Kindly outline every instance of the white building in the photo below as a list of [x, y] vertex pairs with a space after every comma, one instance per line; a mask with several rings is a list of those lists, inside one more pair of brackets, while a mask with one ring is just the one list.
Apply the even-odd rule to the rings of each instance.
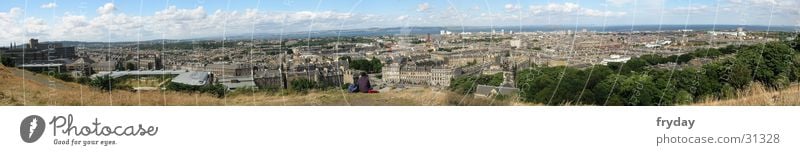
[[630, 57], [618, 55], [610, 55], [610, 58], [604, 58], [601, 62], [602, 65], [606, 65], [610, 62], [615, 62], [624, 63], [630, 60], [632, 58]]

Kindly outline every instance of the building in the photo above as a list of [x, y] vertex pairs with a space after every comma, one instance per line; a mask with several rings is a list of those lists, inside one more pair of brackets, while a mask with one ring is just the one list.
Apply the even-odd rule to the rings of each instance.
[[604, 58], [601, 62], [602, 65], [606, 65], [610, 62], [624, 63], [631, 59], [631, 57], [624, 57], [620, 55], [610, 55], [610, 58]]
[[457, 77], [462, 75], [462, 72], [460, 68], [438, 67], [436, 67], [431, 69], [431, 77], [430, 84], [431, 86], [440, 87], [446, 87], [450, 85], [451, 80]]
[[113, 61], [104, 61], [92, 64], [91, 63], [91, 67], [94, 71], [99, 72], [104, 72], [115, 71], [118, 65], [118, 63], [119, 62], [111, 60]]
[[180, 73], [170, 81], [172, 82], [179, 83], [188, 85], [197, 86], [209, 85], [212, 77], [210, 73], [208, 72], [195, 72], [189, 71], [191, 72], [186, 72]]
[[445, 87], [449, 86], [452, 79], [462, 75], [462, 69], [458, 68], [439, 66], [429, 66], [405, 65], [398, 63], [393, 63], [382, 68], [382, 79], [384, 83], [391, 84], [425, 85], [436, 87]]
[[31, 39], [27, 45], [21, 47], [13, 44], [13, 42], [8, 48], [4, 48], [0, 49], [0, 54], [4, 57], [11, 58], [16, 66], [21, 66], [22, 64], [26, 64], [38, 62], [48, 61], [56, 59], [66, 59], [71, 60], [76, 58], [75, 47], [65, 47], [60, 43], [39, 43], [37, 39]]
[[281, 89], [286, 88], [286, 84], [284, 80], [285, 78], [282, 71], [280, 69], [278, 70], [264, 70], [254, 71], [254, 81], [257, 87], [261, 89]]
[[221, 78], [216, 82], [218, 82], [225, 86], [227, 90], [229, 90], [233, 91], [238, 89], [247, 88], [257, 88], [257, 86], [254, 78], [248, 75], [249, 76], [229, 77]]
[[203, 71], [205, 71], [210, 72], [219, 77], [232, 77], [247, 76], [251, 76], [251, 71], [252, 69], [250, 65], [246, 64], [235, 64], [221, 63], [219, 64], [208, 64], [204, 67]]
[[509, 43], [511, 47], [518, 49], [523, 48], [525, 47], [522, 40], [518, 39], [514, 40], [510, 40]]
[[107, 75], [113, 78], [118, 78], [126, 76], [153, 76], [176, 75], [171, 81], [172, 82], [194, 86], [201, 86], [210, 84], [213, 78], [210, 72], [202, 72], [179, 70], [155, 70], [151, 71], [102, 71], [95, 74], [90, 77], [106, 76]]
[[49, 63], [47, 64], [23, 64], [17, 67], [27, 70], [35, 72], [41, 72], [52, 71], [57, 73], [66, 72], [67, 70], [65, 65], [64, 64], [54, 63]]

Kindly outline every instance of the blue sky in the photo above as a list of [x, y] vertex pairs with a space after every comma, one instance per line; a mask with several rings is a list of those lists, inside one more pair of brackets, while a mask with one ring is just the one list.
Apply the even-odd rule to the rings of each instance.
[[0, 42], [21, 41], [34, 37], [44, 40], [110, 41], [127, 41], [161, 39], [179, 39], [257, 33], [299, 32], [313, 30], [355, 29], [360, 28], [418, 26], [505, 26], [554, 24], [565, 25], [622, 25], [699, 24], [768, 25], [800, 25], [800, 3], [796, 0], [572, 0], [364, 0], [223, 0], [63, 0], [6, 0], [0, 7], [0, 26], [4, 27], [0, 32]]

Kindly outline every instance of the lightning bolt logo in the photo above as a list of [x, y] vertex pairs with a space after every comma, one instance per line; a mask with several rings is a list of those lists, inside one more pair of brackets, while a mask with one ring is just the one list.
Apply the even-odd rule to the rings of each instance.
[[44, 132], [45, 126], [44, 120], [39, 116], [35, 115], [30, 115], [22, 120], [20, 127], [20, 136], [23, 141], [27, 143], [32, 143], [36, 141], [42, 136]]
[[37, 118], [33, 118], [33, 119], [30, 123], [29, 134], [28, 136], [29, 138], [32, 137], [35, 131], [38, 126], [37, 122]]

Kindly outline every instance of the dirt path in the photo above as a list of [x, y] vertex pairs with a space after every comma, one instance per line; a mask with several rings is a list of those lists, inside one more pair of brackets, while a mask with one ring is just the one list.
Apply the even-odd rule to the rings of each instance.
[[24, 74], [24, 79], [31, 80], [35, 82], [48, 85], [48, 87], [62, 90], [66, 90], [70, 88], [61, 83], [56, 79], [52, 79], [52, 77], [48, 77], [45, 75], [38, 75], [31, 72], [25, 71], [21, 69], [17, 69], [15, 68], [13, 69], [9, 69], [15, 76], [22, 77], [23, 77]]

